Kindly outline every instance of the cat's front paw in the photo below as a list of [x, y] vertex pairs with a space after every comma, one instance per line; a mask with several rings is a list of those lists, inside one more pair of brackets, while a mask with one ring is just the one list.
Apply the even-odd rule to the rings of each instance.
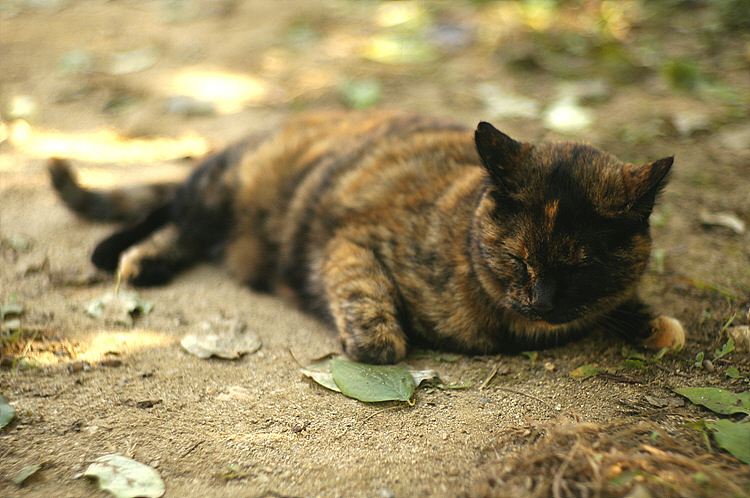
[[685, 344], [685, 333], [684, 329], [679, 321], [673, 318], [662, 315], [650, 321], [648, 325], [650, 328], [650, 333], [647, 339], [643, 342], [643, 346], [649, 349], [658, 350], [664, 348], [675, 349], [679, 349]]
[[381, 336], [380, 340], [365, 342], [362, 338], [351, 334], [341, 335], [341, 341], [345, 354], [354, 360], [365, 363], [376, 364], [393, 364], [397, 363], [405, 358], [407, 353], [407, 345], [405, 340], [395, 335], [385, 340]]

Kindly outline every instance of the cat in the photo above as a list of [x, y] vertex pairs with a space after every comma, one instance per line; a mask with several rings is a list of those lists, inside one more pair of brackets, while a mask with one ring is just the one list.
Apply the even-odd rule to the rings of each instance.
[[670, 157], [639, 165], [627, 164], [589, 144], [567, 141], [532, 144], [515, 141], [485, 121], [473, 129], [438, 119], [380, 111], [373, 113], [321, 113], [294, 117], [277, 130], [252, 137], [202, 161], [185, 183], [105, 191], [81, 188], [66, 160], [52, 158], [49, 167], [54, 187], [69, 207], [90, 218], [125, 218], [136, 212], [144, 216], [102, 241], [93, 251], [92, 263], [137, 286], [165, 284], [178, 271], [199, 260], [220, 260], [237, 279], [256, 289], [293, 296], [301, 306], [333, 324], [338, 331], [345, 353], [355, 360], [383, 365], [405, 359], [409, 348], [416, 345], [475, 354], [512, 352], [561, 344], [596, 329], [617, 333], [648, 348], [681, 347], [686, 337], [678, 320], [653, 314], [636, 296], [635, 288], [648, 263], [651, 245], [649, 218], [658, 195], [666, 185], [674, 158]]

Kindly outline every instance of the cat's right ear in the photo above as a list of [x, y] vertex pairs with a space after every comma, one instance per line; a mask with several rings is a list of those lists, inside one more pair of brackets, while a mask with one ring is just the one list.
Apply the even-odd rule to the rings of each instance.
[[526, 152], [524, 144], [514, 140], [498, 130], [488, 122], [480, 122], [475, 132], [475, 141], [477, 150], [484, 166], [491, 176], [502, 183], [507, 184], [508, 177], [518, 163]]

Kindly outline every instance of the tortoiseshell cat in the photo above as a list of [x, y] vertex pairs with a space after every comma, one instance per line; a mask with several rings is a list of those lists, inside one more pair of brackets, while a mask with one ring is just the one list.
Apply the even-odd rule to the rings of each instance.
[[482, 121], [474, 132], [456, 124], [420, 117], [380, 112], [371, 114], [319, 114], [295, 118], [273, 133], [250, 139], [203, 161], [184, 184], [171, 187], [163, 185], [105, 192], [79, 188], [66, 162], [53, 159], [49, 165], [54, 185], [70, 208], [90, 217], [115, 219], [136, 211], [149, 214], [106, 239], [95, 248], [91, 261], [102, 270], [120, 271], [124, 280], [136, 285], [164, 284], [180, 269], [200, 259], [220, 259], [238, 279], [260, 290], [292, 292], [301, 305], [334, 323], [346, 353], [358, 361], [390, 364], [404, 358], [410, 345], [418, 344], [480, 354], [556, 345], [600, 327], [652, 348], [682, 346], [685, 334], [677, 319], [653, 315], [635, 295], [635, 288], [647, 264], [650, 252], [649, 217], [657, 197], [665, 185], [673, 161], [671, 157], [640, 165], [627, 164], [588, 144], [569, 142], [531, 144], [517, 142]]

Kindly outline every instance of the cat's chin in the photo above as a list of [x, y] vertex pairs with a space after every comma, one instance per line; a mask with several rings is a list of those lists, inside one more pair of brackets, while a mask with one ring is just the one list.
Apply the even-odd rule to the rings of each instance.
[[578, 319], [563, 321], [555, 321], [546, 319], [536, 316], [529, 316], [514, 310], [512, 316], [508, 316], [507, 318], [516, 332], [529, 333], [536, 335], [556, 332], [576, 326]]

